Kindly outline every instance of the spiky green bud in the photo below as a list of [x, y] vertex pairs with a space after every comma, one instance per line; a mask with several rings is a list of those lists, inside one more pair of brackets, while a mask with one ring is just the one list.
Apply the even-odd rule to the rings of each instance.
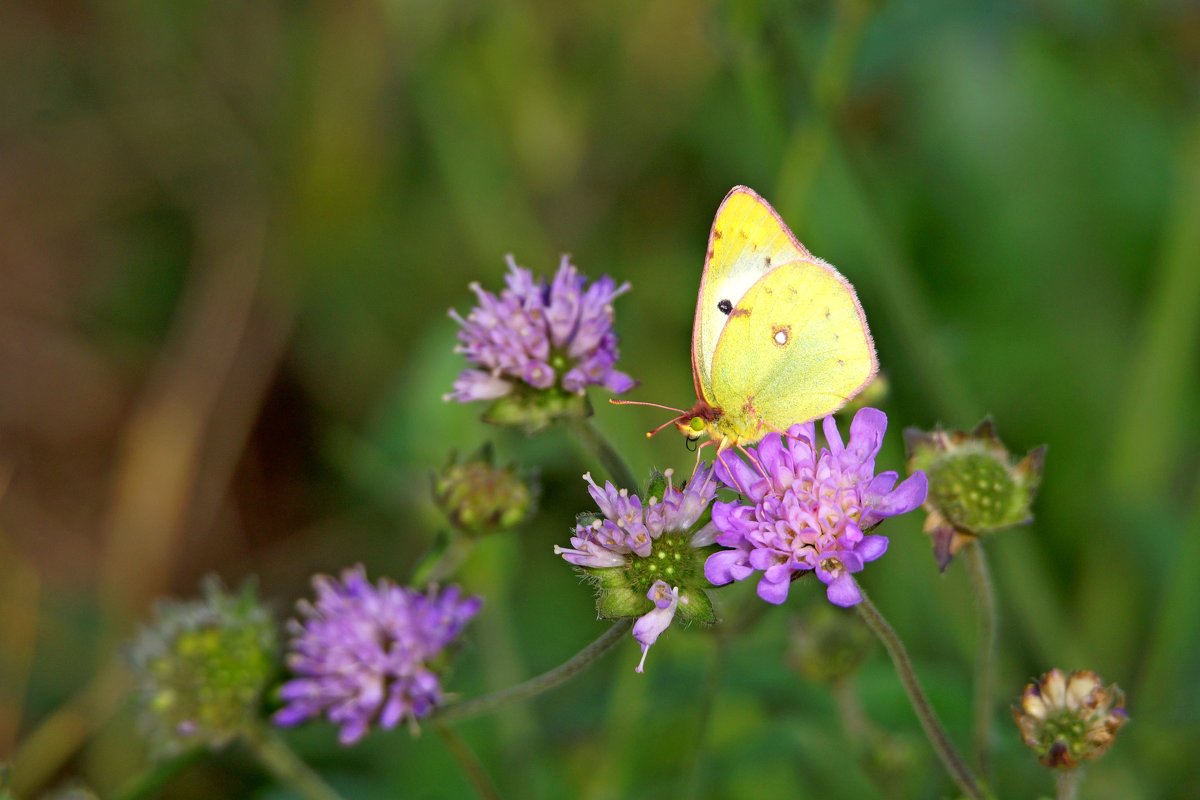
[[469, 535], [482, 535], [512, 528], [527, 520], [535, 508], [536, 486], [519, 475], [515, 463], [502, 468], [493, 465], [494, 455], [489, 443], [470, 459], [460, 461], [453, 456], [447, 466], [435, 476], [433, 492], [436, 502], [456, 529]]
[[1026, 686], [1019, 705], [1013, 708], [1014, 719], [1025, 743], [1046, 767], [1068, 769], [1076, 767], [1080, 762], [1097, 758], [1111, 746], [1117, 732], [1128, 720], [1124, 705], [1124, 694], [1115, 683], [1105, 687], [1101, 678], [1091, 670], [1081, 670], [1065, 675], [1060, 669], [1053, 669]]
[[153, 750], [160, 755], [170, 755], [196, 744], [219, 748], [258, 723], [263, 691], [278, 668], [278, 638], [275, 622], [258, 601], [253, 584], [248, 582], [237, 595], [230, 594], [214, 576], [204, 581], [204, 600], [188, 602], [162, 601], [156, 607], [155, 620], [143, 629], [128, 651], [138, 682], [137, 694], [141, 726]]
[[818, 683], [834, 683], [854, 673], [869, 654], [874, 644], [874, 639], [870, 631], [852, 611], [821, 602], [814, 604], [797, 618], [793, 625], [788, 656], [789, 663], [805, 679]]
[[911, 427], [905, 433], [909, 472], [924, 471], [929, 481], [929, 491], [924, 505], [928, 513], [924, 531], [932, 536], [935, 556], [943, 571], [955, 553], [969, 541], [1005, 528], [1030, 522], [1032, 518], [1032, 505], [1040, 482], [1046, 449], [1045, 444], [1034, 449], [1017, 462], [996, 435], [992, 421], [986, 418], [972, 432], [937, 430], [926, 432]]

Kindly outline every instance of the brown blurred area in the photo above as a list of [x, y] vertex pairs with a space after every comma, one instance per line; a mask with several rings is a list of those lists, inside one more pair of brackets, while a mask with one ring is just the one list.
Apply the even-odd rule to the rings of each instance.
[[[273, 258], [270, 165], [261, 139], [276, 92], [269, 64], [282, 32], [269, 4], [224, 5], [203, 27], [189, 29], [187, 49], [170, 46], [183, 32], [143, 17], [135, 27], [121, 6], [61, 2], [7, 7], [0, 22], [0, 48], [5, 62], [0, 130], [0, 452], [12, 477], [0, 512], [4, 533], [48, 584], [100, 592], [119, 625], [141, 613], [150, 598], [182, 585], [193, 586], [198, 573], [266, 545], [293, 521], [264, 509], [286, 510], [274, 472], [294, 462], [271, 456], [298, 436], [280, 371], [292, 316]], [[112, 341], [95, 317], [105, 287], [123, 279], [130, 261], [148, 257], [138, 227], [165, 225], [183, 232], [173, 299], [141, 340]], [[277, 406], [270, 424], [259, 424], [268, 401]]]

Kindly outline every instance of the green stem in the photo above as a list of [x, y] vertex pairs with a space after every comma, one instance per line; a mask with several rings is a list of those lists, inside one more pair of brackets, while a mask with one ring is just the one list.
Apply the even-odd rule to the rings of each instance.
[[517, 685], [476, 698], [447, 705], [435, 713], [430, 719], [442, 723], [458, 722], [473, 717], [491, 713], [508, 704], [524, 701], [562, 685], [582, 672], [612, 648], [632, 626], [632, 620], [622, 620], [615, 623], [603, 634], [566, 662], [538, 676]]
[[859, 586], [863, 601], [855, 607], [860, 615], [885, 646], [908, 696], [911, 704], [927, 736], [944, 767], [963, 793], [972, 800], [981, 800], [984, 796], [975, 777], [955, 749], [929, 701], [914, 670], [911, 660], [900, 638]]
[[966, 546], [964, 555], [975, 596], [978, 619], [977, 638], [977, 649], [974, 679], [974, 722], [973, 745], [975, 766], [986, 779], [989, 769], [988, 755], [994, 682], [997, 628], [997, 615], [994, 589], [986, 555], [982, 543], [977, 540]]
[[463, 738], [449, 726], [441, 722], [434, 722], [432, 726], [462, 770], [481, 800], [499, 800], [499, 794], [481, 762]]
[[445, 535], [445, 540], [437, 542], [414, 568], [411, 586], [420, 587], [430, 583], [440, 583], [453, 575], [463, 563], [473, 548], [476, 541], [455, 531]]
[[341, 796], [304, 762], [295, 753], [273, 730], [264, 728], [244, 737], [245, 742], [262, 766], [282, 784], [287, 785], [307, 800], [342, 800]]
[[600, 463], [616, 486], [627, 489], [632, 493], [637, 492], [639, 485], [625, 461], [595, 425], [591, 418], [585, 419], [573, 419], [568, 423], [568, 427], [581, 443]]
[[1076, 800], [1078, 785], [1081, 774], [1081, 769], [1071, 769], [1059, 770], [1055, 773], [1057, 793], [1057, 800]]

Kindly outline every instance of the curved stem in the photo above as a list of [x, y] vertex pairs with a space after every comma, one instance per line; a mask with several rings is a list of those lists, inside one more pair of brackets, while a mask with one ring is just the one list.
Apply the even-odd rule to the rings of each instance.
[[244, 737], [245, 742], [262, 766], [281, 783], [291, 788], [307, 800], [342, 800], [341, 796], [304, 762], [296, 754], [273, 730], [264, 728]]
[[612, 648], [632, 626], [632, 620], [622, 620], [615, 623], [603, 634], [566, 662], [542, 674], [517, 685], [476, 698], [444, 706], [428, 719], [442, 723], [456, 722], [473, 717], [491, 713], [508, 704], [527, 700], [561, 685], [582, 672]]
[[900, 638], [859, 586], [863, 599], [855, 608], [863, 619], [885, 646], [917, 716], [928, 738], [946, 770], [965, 795], [973, 800], [982, 800], [983, 796], [977, 779], [963, 761], [946, 734], [918, 679], [909, 656]]
[[432, 726], [462, 770], [481, 800], [499, 800], [499, 794], [481, 762], [463, 738], [449, 726], [441, 722], [434, 722]]
[[1055, 773], [1057, 794], [1056, 794], [1057, 800], [1075, 800], [1077, 796], [1077, 791], [1081, 770], [1077, 768], [1073, 769], [1060, 770]]
[[997, 617], [994, 589], [986, 555], [981, 541], [977, 540], [965, 547], [965, 558], [975, 596], [978, 621], [973, 703], [974, 707], [973, 754], [976, 768], [986, 778], [989, 770], [988, 757], [996, 651]]
[[616, 486], [627, 489], [632, 493], [639, 491], [639, 483], [621, 456], [595, 425], [591, 418], [570, 420], [568, 427], [581, 443], [600, 463]]

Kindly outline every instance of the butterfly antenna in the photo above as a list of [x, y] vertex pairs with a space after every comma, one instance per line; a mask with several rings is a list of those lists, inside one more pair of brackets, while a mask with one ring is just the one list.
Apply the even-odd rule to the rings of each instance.
[[615, 398], [609, 398], [609, 403], [613, 405], [630, 405], [651, 407], [674, 412], [680, 415], [687, 413], [685, 410], [660, 404], [642, 401], [623, 400]]
[[675, 422], [677, 420], [674, 418], [668, 420], [653, 430], [646, 433], [646, 438], [651, 438], [655, 435]]

